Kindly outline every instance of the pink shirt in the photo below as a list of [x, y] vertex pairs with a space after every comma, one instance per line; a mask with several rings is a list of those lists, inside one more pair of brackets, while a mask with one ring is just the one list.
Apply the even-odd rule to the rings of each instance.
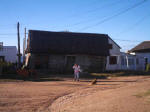
[[80, 71], [80, 66], [73, 66], [74, 72], [75, 73], [81, 72]]

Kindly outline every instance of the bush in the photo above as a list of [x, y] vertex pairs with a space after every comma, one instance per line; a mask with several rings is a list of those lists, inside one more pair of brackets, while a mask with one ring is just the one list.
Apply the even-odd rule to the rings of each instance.
[[146, 72], [149, 72], [150, 70], [150, 64], [147, 64], [146, 67]]
[[8, 62], [0, 62], [1, 73], [4, 74], [16, 74], [16, 69], [15, 64]]

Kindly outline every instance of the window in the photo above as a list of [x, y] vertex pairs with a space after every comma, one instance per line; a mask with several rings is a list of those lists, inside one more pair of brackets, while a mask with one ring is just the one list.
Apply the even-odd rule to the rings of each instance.
[[113, 49], [113, 45], [111, 44], [109, 44], [109, 49]]
[[110, 56], [109, 59], [109, 64], [117, 64], [117, 56]]

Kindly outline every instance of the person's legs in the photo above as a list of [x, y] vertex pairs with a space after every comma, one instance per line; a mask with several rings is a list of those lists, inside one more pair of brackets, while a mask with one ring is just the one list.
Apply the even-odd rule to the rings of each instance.
[[79, 71], [76, 75], [78, 76], [76, 77], [78, 82], [79, 80]]
[[77, 79], [77, 77], [75, 76], [77, 76], [75, 72], [74, 74], [74, 81], [78, 80]]

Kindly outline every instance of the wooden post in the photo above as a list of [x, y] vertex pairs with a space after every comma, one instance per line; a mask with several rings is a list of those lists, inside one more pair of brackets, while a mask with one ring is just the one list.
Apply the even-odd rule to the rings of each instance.
[[20, 26], [18, 21], [17, 26], [17, 31], [18, 43], [18, 55], [17, 53], [18, 59], [18, 68], [22, 67], [21, 66], [21, 59], [20, 46], [20, 39], [19, 26]]

